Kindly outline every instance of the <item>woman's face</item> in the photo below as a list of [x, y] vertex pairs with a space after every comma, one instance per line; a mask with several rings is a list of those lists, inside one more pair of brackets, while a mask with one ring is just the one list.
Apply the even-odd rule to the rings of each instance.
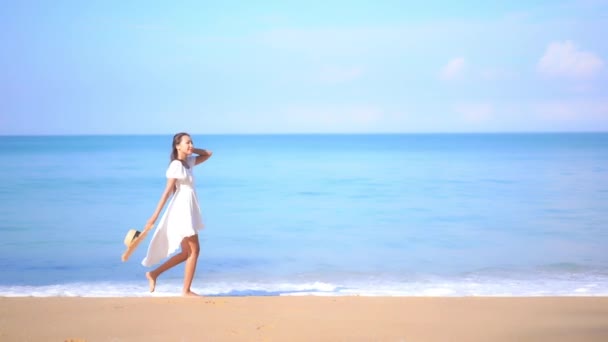
[[176, 147], [177, 151], [189, 155], [193, 153], [193, 143], [191, 137], [187, 135], [183, 135], [185, 136], [182, 136], [180, 142]]

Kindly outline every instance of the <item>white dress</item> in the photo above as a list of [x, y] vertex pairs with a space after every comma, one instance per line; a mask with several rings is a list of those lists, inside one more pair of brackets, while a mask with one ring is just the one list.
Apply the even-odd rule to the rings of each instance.
[[149, 246], [146, 257], [142, 260], [142, 265], [148, 267], [158, 263], [165, 258], [176, 252], [180, 248], [182, 240], [186, 237], [193, 236], [204, 227], [202, 220], [200, 209], [195, 188], [194, 176], [192, 172], [195, 165], [195, 156], [191, 154], [186, 161], [190, 167], [186, 168], [178, 159], [171, 162], [166, 172], [166, 178], [176, 178], [176, 190], [171, 199], [157, 226]]

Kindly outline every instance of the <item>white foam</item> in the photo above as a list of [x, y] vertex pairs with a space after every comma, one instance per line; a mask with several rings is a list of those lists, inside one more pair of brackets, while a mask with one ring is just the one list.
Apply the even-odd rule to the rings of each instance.
[[[334, 283], [318, 281], [297, 283], [283, 282], [213, 282], [205, 283], [193, 287], [194, 291], [207, 296], [302, 296], [306, 295], [325, 296], [413, 296], [426, 297], [445, 296], [450, 297], [459, 296], [608, 296], [608, 279], [598, 279], [594, 282], [583, 282], [571, 280], [536, 281], [506, 281], [497, 279], [481, 281], [470, 281], [462, 279], [455, 281], [431, 281], [391, 282], [387, 281]], [[155, 292], [150, 295], [146, 282], [86, 282], [36, 286], [16, 285], [0, 285], [0, 296], [13, 297], [32, 296], [37, 297], [155, 297], [180, 296], [181, 280], [169, 280], [158, 284]]]

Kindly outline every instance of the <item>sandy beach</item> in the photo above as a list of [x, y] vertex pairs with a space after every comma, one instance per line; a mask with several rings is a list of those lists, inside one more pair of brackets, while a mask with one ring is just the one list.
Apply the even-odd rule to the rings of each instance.
[[608, 341], [608, 297], [430, 297], [327, 297], [303, 296], [299, 297], [277, 297], [131, 298], [34, 297], [0, 298], [0, 341], [406, 341], [411, 342], [434, 341]]

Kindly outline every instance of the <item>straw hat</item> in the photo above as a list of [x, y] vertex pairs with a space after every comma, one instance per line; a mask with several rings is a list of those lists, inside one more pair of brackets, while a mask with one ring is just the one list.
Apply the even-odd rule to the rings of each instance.
[[125, 246], [129, 247], [131, 244], [141, 233], [140, 231], [134, 229], [130, 229], [127, 233], [125, 237], [124, 242]]

